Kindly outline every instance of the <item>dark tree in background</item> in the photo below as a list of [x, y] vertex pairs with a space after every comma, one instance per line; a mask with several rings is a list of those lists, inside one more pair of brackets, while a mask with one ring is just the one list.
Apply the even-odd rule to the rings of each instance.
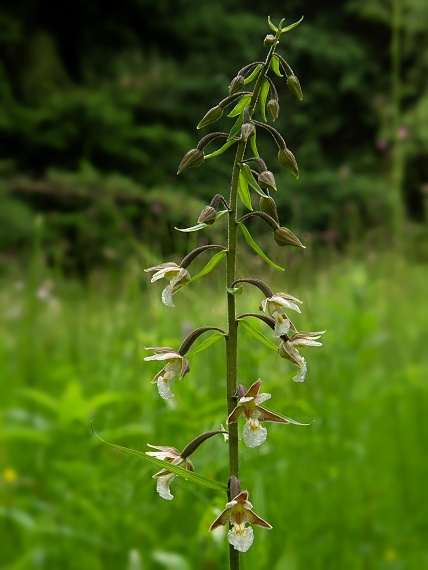
[[[35, 213], [45, 216], [45, 247], [72, 269], [78, 256], [82, 272], [103, 259], [121, 259], [156, 229], [164, 255], [171, 247], [172, 236], [168, 210], [174, 222], [192, 223], [207, 199], [226, 183], [222, 173], [211, 172], [209, 188], [199, 180], [199, 172], [190, 173], [192, 187], [199, 187], [199, 197], [191, 201], [192, 219], [182, 205], [183, 182], [176, 179], [177, 164], [186, 149], [193, 146], [197, 138], [191, 118], [200, 116], [244, 63], [256, 60], [257, 39], [264, 34], [266, 17], [294, 21], [304, 14], [306, 23], [298, 31], [287, 60], [298, 69], [305, 96], [304, 113], [280, 114], [277, 127], [293, 140], [299, 162], [306, 166], [296, 191], [282, 193], [279, 208], [297, 229], [310, 232], [319, 241], [344, 242], [390, 224], [392, 216], [391, 185], [397, 184], [405, 216], [418, 222], [425, 221], [424, 206], [428, 181], [428, 138], [427, 33], [428, 5], [422, 0], [319, 2], [313, 0], [289, 2], [256, 2], [229, 0], [217, 4], [192, 0], [57, 2], [45, 0], [4, 2], [0, 20], [0, 94], [2, 109], [0, 120], [0, 246], [9, 256], [29, 246]], [[213, 93], [208, 96], [202, 88], [209, 75]], [[403, 171], [394, 177], [394, 159]], [[276, 81], [277, 89], [286, 90], [285, 82]], [[320, 192], [325, 200], [311, 200]], [[292, 203], [287, 196], [299, 195]]]

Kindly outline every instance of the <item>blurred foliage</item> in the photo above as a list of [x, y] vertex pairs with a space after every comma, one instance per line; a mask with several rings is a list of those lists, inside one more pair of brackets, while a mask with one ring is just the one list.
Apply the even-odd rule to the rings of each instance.
[[[170, 310], [160, 304], [161, 283], [142, 288], [140, 271], [135, 261], [128, 263], [123, 276], [115, 281], [106, 279], [105, 272], [92, 273], [89, 282], [57, 278], [35, 259], [26, 280], [1, 279], [0, 296], [0, 568], [6, 570], [93, 570], [219, 569], [227, 567], [227, 540], [207, 531], [225, 503], [226, 497], [178, 478], [172, 483], [173, 502], [162, 501], [155, 491], [154, 466], [111, 449], [92, 436], [88, 420], [106, 440], [145, 452], [147, 443], [182, 448], [198, 434], [225, 424], [224, 409], [218, 394], [219, 381], [224, 375], [224, 344], [220, 342], [191, 357], [191, 372], [173, 387], [177, 397], [165, 405], [150, 382], [160, 365], [141, 362], [149, 344], [177, 347], [189, 330], [204, 325], [208, 308], [211, 324], [221, 326], [224, 313], [221, 273], [214, 271], [208, 280], [195, 281], [176, 295], [173, 319], [184, 327], [171, 327]], [[285, 568], [403, 570], [428, 567], [426, 536], [428, 503], [422, 499], [428, 475], [427, 439], [428, 435], [428, 355], [425, 344], [428, 316], [426, 309], [426, 267], [402, 261], [398, 256], [380, 257], [373, 250], [365, 261], [339, 258], [322, 270], [307, 259], [298, 261], [286, 277], [287, 291], [298, 293], [291, 281], [299, 274], [299, 295], [306, 307], [295, 323], [302, 330], [327, 329], [322, 349], [307, 354], [309, 371], [305, 384], [291, 382], [295, 368], [240, 328], [240, 381], [247, 386], [260, 376], [264, 391], [272, 393], [272, 409], [310, 425], [306, 427], [268, 423], [268, 440], [259, 450], [242, 447], [241, 477], [257, 512], [274, 526], [270, 533], [255, 530], [256, 540], [244, 559], [247, 568], [281, 570]], [[227, 480], [224, 442], [222, 437], [210, 439], [191, 456], [198, 473], [222, 482]], [[240, 311], [257, 310], [262, 294], [251, 287], [237, 299]], [[284, 289], [284, 276], [272, 270], [274, 290]], [[259, 323], [261, 333], [266, 334], [265, 324]]]
[[[299, 106], [278, 78], [282, 107], [279, 124], [297, 158], [303, 175], [297, 185], [285, 174], [277, 173], [279, 210], [286, 223], [291, 219], [296, 228], [339, 243], [348, 240], [351, 225], [357, 220], [356, 232], [387, 225], [390, 217], [391, 167], [397, 145], [404, 151], [402, 194], [407, 213], [415, 222], [424, 222], [423, 191], [428, 181], [428, 94], [427, 3], [423, 0], [394, 0], [401, 5], [399, 66], [401, 77], [400, 99], [394, 102], [391, 85], [391, 57], [392, 11], [390, 1], [334, 1], [325, 6], [313, 0], [278, 3], [228, 0], [217, 4], [184, 0], [70, 3], [63, 5], [48, 0], [6, 2], [0, 18], [0, 46], [3, 56], [0, 66], [0, 122], [1, 222], [0, 245], [9, 255], [27, 251], [29, 219], [33, 213], [45, 215], [47, 250], [55, 250], [65, 268], [82, 273], [99, 261], [122, 261], [143, 237], [155, 242], [163, 256], [171, 252], [171, 219], [191, 226], [205, 202], [217, 192], [226, 192], [230, 182], [220, 160], [177, 179], [176, 170], [182, 155], [198, 141], [195, 124], [225, 93], [232, 77], [242, 65], [262, 57], [267, 13], [275, 21], [284, 16], [291, 22], [304, 14], [306, 19], [294, 36], [290, 52], [285, 54], [301, 81], [306, 98]], [[193, 188], [194, 201], [189, 206], [187, 184]]]

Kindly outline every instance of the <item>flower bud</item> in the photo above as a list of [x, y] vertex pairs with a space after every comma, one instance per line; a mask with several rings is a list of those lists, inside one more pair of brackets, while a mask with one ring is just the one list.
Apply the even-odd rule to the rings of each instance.
[[277, 190], [276, 185], [275, 179], [273, 173], [267, 170], [263, 170], [258, 176], [258, 181], [259, 185], [262, 189], [269, 188], [270, 188], [276, 191]]
[[278, 118], [280, 109], [279, 104], [277, 99], [270, 99], [268, 102], [266, 107], [269, 114], [272, 119], [272, 121], [274, 121]]
[[231, 82], [231, 83], [229, 87], [229, 94], [231, 95], [238, 91], [244, 86], [245, 82], [245, 78], [241, 75], [237, 75]]
[[203, 223], [209, 225], [213, 224], [215, 222], [217, 215], [215, 208], [209, 205], [204, 207], [198, 219], [198, 223]]
[[198, 124], [196, 129], [200, 129], [204, 127], [213, 122], [217, 121], [223, 114], [223, 109], [218, 105], [209, 110], [204, 116]]
[[288, 228], [282, 227], [278, 227], [274, 232], [274, 237], [275, 241], [279, 246], [283, 246], [290, 245], [305, 248], [305, 247], [295, 235]]
[[275, 202], [273, 198], [270, 196], [264, 196], [262, 197], [261, 197], [259, 202], [260, 210], [265, 213], [267, 214], [275, 220], [278, 224], [279, 226], [279, 219], [277, 211], [277, 207]]
[[250, 137], [254, 135], [255, 129], [254, 125], [251, 123], [247, 122], [242, 125], [241, 130], [241, 134], [242, 138], [246, 143]]
[[298, 79], [294, 74], [291, 74], [287, 79], [287, 85], [291, 92], [297, 97], [299, 101], [303, 101], [303, 95], [299, 80]]
[[269, 47], [276, 44], [278, 42], [277, 38], [274, 35], [270, 34], [269, 34], [265, 37], [264, 42], [264, 46]]
[[183, 171], [189, 168], [198, 167], [204, 162], [204, 154], [202, 150], [198, 149], [190, 149], [185, 155], [181, 161], [178, 169], [177, 174], [179, 174]]
[[292, 152], [285, 146], [279, 150], [278, 154], [278, 158], [282, 165], [286, 166], [294, 175], [298, 180], [299, 176], [299, 171], [297, 163], [295, 158]]

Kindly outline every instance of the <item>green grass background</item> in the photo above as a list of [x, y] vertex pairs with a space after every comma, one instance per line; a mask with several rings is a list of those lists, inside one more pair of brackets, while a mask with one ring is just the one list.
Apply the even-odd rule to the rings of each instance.
[[[175, 400], [162, 402], [150, 381], [159, 369], [157, 363], [143, 363], [144, 346], [179, 346], [184, 335], [200, 325], [226, 326], [220, 268], [207, 278], [197, 281], [176, 294], [176, 310], [165, 307], [160, 303], [161, 284], [150, 285], [139, 263], [131, 263], [121, 278], [95, 273], [86, 283], [68, 282], [43, 268], [36, 258], [25, 274], [3, 279], [0, 294], [0, 537], [0, 569], [5, 570], [47, 569], [76, 570], [227, 569], [228, 552], [226, 536], [208, 534], [208, 528], [226, 502], [226, 497], [176, 477], [171, 487], [175, 501], [165, 502], [155, 494], [154, 466], [101, 444], [90, 432], [90, 419], [101, 436], [114, 443], [145, 451], [147, 443], [182, 448], [198, 434], [225, 424], [225, 371], [222, 341], [191, 358], [191, 372], [181, 382], [174, 380]], [[321, 264], [312, 259], [288, 268], [282, 275], [265, 272], [267, 281], [305, 301], [294, 321], [300, 330], [327, 329], [323, 347], [306, 350], [309, 371], [304, 385], [291, 382], [296, 369], [242, 330], [240, 334], [239, 381], [248, 386], [260, 376], [263, 390], [273, 394], [266, 407], [300, 421], [314, 422], [308, 427], [268, 424], [268, 441], [258, 449], [241, 448], [241, 483], [250, 493], [255, 512], [273, 524], [272, 532], [256, 527], [254, 546], [242, 558], [244, 570], [414, 570], [428, 567], [427, 535], [428, 531], [427, 378], [427, 267], [392, 256], [370, 254], [364, 261], [350, 257]], [[227, 447], [220, 435], [205, 442], [192, 456], [197, 472], [227, 483]], [[241, 312], [257, 311], [262, 294], [248, 286], [238, 301]]]

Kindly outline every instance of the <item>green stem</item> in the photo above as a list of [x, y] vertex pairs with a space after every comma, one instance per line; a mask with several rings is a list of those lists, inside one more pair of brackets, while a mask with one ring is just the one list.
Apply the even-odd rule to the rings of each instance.
[[[228, 221], [228, 244], [226, 270], [226, 288], [232, 288], [236, 278], [237, 224], [237, 213], [238, 183], [240, 170], [239, 165], [244, 158], [247, 143], [242, 139], [238, 144], [233, 167], [230, 191]], [[227, 314], [228, 326], [226, 342], [226, 374], [227, 386], [226, 391], [228, 416], [236, 406], [235, 394], [237, 387], [237, 352], [238, 348], [237, 337], [236, 300], [234, 295], [227, 293]], [[229, 475], [239, 478], [238, 433], [238, 422], [229, 425]], [[251, 115], [257, 102], [264, 77], [269, 67], [274, 51], [274, 46], [272, 46], [267, 56], [263, 69], [257, 78], [249, 107]], [[230, 570], [239, 570], [240, 566], [239, 552], [230, 545], [229, 554]], [[229, 496], [229, 500], [234, 498]]]

